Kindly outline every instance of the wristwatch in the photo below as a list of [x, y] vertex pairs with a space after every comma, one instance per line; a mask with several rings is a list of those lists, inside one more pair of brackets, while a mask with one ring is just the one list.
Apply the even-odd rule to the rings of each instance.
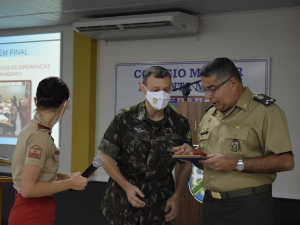
[[240, 157], [236, 166], [237, 171], [242, 172], [244, 169], [244, 165], [242, 157], [241, 159]]

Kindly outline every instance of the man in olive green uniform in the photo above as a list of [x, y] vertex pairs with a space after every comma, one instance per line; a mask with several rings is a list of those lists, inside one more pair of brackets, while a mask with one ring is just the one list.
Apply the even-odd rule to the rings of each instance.
[[[201, 225], [236, 225], [253, 225], [274, 224], [274, 215], [271, 185], [276, 177], [276, 172], [292, 170], [294, 165], [291, 143], [285, 113], [274, 103], [275, 99], [262, 95], [253, 95], [248, 87], [243, 87], [240, 75], [234, 64], [228, 58], [217, 58], [204, 66], [201, 71], [201, 78], [206, 99], [210, 100], [212, 107], [208, 109], [198, 128], [198, 136], [199, 144], [196, 150], [201, 150], [209, 155], [209, 159], [201, 161], [197, 166], [201, 168], [204, 166], [204, 174], [203, 185], [206, 190], [201, 215]], [[174, 147], [175, 154], [189, 154], [194, 150], [184, 145], [182, 151]]]
[[120, 110], [111, 123], [100, 142], [99, 149], [104, 160], [104, 168], [110, 176], [102, 203], [102, 211], [104, 215], [111, 224], [144, 225], [154, 225], [171, 224], [176, 215], [179, 205], [179, 201], [186, 186], [191, 172], [191, 163], [181, 163], [179, 172], [178, 181], [175, 188], [172, 172], [177, 161], [178, 160], [172, 159], [172, 148], [187, 143], [192, 146], [190, 128], [187, 119], [173, 110], [168, 104], [170, 98], [171, 84], [171, 76], [167, 69], [157, 66], [152, 66], [143, 73], [143, 84], [140, 84], [141, 91], [146, 97], [144, 101], [134, 106]]

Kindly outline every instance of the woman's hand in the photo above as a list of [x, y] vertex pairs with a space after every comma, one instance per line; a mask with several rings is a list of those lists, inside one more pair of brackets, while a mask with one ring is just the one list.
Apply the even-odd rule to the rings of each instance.
[[71, 183], [72, 181], [71, 188], [71, 189], [76, 190], [84, 190], [87, 184], [91, 179], [92, 178], [86, 178], [82, 177], [80, 172], [78, 172], [74, 174], [70, 179]]

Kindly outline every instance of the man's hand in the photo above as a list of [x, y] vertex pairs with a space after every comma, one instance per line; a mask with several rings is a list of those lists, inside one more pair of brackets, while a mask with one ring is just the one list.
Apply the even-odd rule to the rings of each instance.
[[138, 195], [143, 198], [144, 196], [144, 195], [140, 190], [139, 188], [135, 186], [130, 184], [125, 190], [125, 191], [127, 195], [128, 200], [131, 204], [132, 206], [137, 208], [141, 208], [145, 207], [145, 202], [140, 200], [137, 196]]
[[178, 147], [174, 147], [172, 150], [174, 153], [174, 155], [192, 155], [194, 151], [194, 150], [189, 144], [185, 143], [183, 145]]
[[219, 153], [214, 153], [210, 155], [209, 154], [209, 159], [200, 161], [204, 164], [204, 165], [216, 171], [223, 172], [227, 172], [229, 171], [236, 170], [236, 167], [238, 160], [237, 158], [232, 158]]
[[166, 206], [164, 210], [167, 214], [165, 216], [165, 221], [170, 221], [174, 220], [176, 216], [179, 209], [179, 198], [173, 195], [169, 200], [168, 198], [168, 202], [167, 200]]

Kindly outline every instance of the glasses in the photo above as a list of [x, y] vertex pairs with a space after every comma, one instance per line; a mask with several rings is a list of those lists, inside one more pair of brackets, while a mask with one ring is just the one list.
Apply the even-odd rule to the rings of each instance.
[[209, 89], [207, 90], [202, 87], [199, 91], [203, 93], [207, 92], [207, 93], [211, 95], [215, 94], [215, 93], [217, 90], [218, 89], [232, 78], [231, 76], [230, 78], [226, 80], [219, 85], [212, 89]]

